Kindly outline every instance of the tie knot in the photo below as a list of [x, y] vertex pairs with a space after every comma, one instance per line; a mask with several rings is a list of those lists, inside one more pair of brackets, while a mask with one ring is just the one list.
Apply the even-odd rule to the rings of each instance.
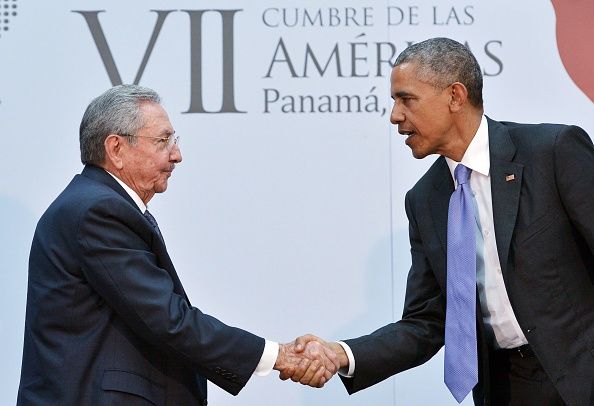
[[472, 170], [461, 164], [458, 164], [455, 169], [454, 174], [456, 180], [458, 184], [459, 185], [467, 183], [469, 181]]

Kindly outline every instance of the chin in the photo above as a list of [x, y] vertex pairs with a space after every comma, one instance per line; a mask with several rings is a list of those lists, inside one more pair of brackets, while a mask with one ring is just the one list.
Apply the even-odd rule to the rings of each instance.
[[426, 151], [424, 151], [417, 149], [411, 148], [411, 150], [412, 154], [415, 159], [422, 159], [429, 155]]
[[154, 186], [155, 193], [162, 193], [166, 191], [168, 186], [167, 182], [163, 182], [165, 183], [158, 184]]

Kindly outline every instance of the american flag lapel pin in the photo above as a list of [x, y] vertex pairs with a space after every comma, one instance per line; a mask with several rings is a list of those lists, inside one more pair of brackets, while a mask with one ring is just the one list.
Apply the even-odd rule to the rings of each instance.
[[509, 182], [515, 180], [515, 176], [514, 174], [510, 174], [505, 177], [506, 182]]

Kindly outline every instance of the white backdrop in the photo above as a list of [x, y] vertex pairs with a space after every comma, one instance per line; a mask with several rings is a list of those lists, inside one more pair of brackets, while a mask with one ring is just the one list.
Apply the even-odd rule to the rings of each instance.
[[[168, 192], [151, 200], [151, 210], [158, 219], [176, 267], [193, 304], [227, 322], [283, 343], [309, 331], [331, 340], [360, 336], [400, 317], [407, 272], [410, 265], [404, 195], [434, 159], [415, 160], [389, 121], [389, 63], [393, 45], [398, 53], [409, 43], [435, 36], [447, 36], [469, 44], [485, 71], [484, 99], [487, 114], [496, 120], [575, 123], [594, 135], [594, 107], [591, 99], [575, 84], [565, 69], [557, 50], [555, 9], [549, 1], [364, 1], [194, 1], [184, 0], [129, 2], [101, 0], [48, 2], [25, 0], [0, 0], [0, 129], [4, 150], [0, 183], [1, 245], [0, 268], [0, 355], [4, 365], [0, 373], [0, 404], [14, 404], [19, 379], [26, 292], [28, 250], [37, 218], [80, 168], [77, 125], [88, 102], [113, 84], [97, 46], [102, 32], [122, 82], [132, 83], [142, 65], [139, 83], [159, 91], [181, 140], [183, 160], [171, 178]], [[236, 398], [209, 384], [211, 405], [454, 405], [442, 381], [442, 352], [428, 363], [350, 397], [336, 378], [320, 391], [277, 380], [275, 373], [265, 378], [254, 377]], [[156, 38], [151, 52], [146, 51], [153, 32]], [[584, 0], [571, 5], [592, 10]], [[158, 17], [164, 19], [160, 30], [154, 30]], [[200, 92], [198, 74], [203, 78]]]

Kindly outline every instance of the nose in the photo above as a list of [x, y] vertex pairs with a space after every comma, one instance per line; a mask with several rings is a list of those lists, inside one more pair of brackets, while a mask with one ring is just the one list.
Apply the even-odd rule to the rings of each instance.
[[174, 144], [170, 152], [170, 162], [176, 163], [180, 163], [182, 161], [182, 157], [180, 148], [179, 144]]
[[395, 100], [393, 104], [393, 105], [390, 116], [390, 122], [395, 125], [397, 125], [401, 123], [405, 120], [405, 118], [404, 114], [399, 106], [398, 100]]

